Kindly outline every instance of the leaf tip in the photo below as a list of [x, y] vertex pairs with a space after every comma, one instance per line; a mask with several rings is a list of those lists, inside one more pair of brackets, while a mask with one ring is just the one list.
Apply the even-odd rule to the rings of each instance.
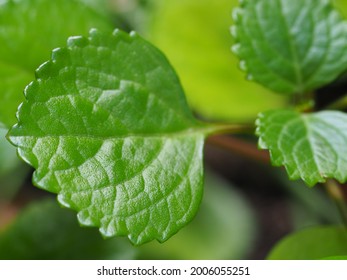
[[255, 80], [254, 79], [254, 76], [252, 74], [248, 73], [246, 76], [246, 80], [251, 81]]
[[[235, 23], [239, 23], [242, 19], [243, 13], [243, 9], [239, 7], [235, 7], [232, 12], [232, 18]], [[243, 3], [242, 4], [240, 0], [240, 5], [244, 4]]]
[[135, 38], [139, 37], [137, 33], [134, 31], [130, 31], [132, 32], [127, 33], [119, 29], [115, 29], [112, 34], [113, 36], [117, 38], [120, 37], [122, 40], [129, 41], [133, 38]]
[[52, 56], [51, 54], [52, 59], [54, 62], [58, 61], [67, 60], [68, 57], [69, 59], [69, 53], [67, 49], [65, 48], [57, 48], [52, 51]]
[[114, 230], [110, 230], [109, 228], [107, 229], [103, 227], [101, 227], [100, 226], [99, 231], [101, 235], [104, 239], [112, 238], [112, 237], [116, 236], [116, 232]]
[[[90, 227], [97, 227], [96, 223], [94, 222], [89, 213], [88, 209], [84, 209], [84, 210], [78, 212], [77, 217], [78, 221], [81, 226]], [[102, 235], [104, 236], [103, 233]]]
[[52, 75], [53, 65], [52, 61], [46, 61], [37, 68], [35, 72], [36, 79], [40, 79], [43, 80], [47, 79]]
[[255, 130], [255, 135], [259, 137], [261, 137], [261, 123], [262, 125], [261, 120], [261, 119], [262, 118], [258, 117], [255, 122], [256, 129]]
[[91, 28], [89, 31], [89, 35], [91, 38], [99, 36], [102, 32], [98, 31], [100, 30], [96, 28]]
[[117, 28], [115, 29], [114, 30], [112, 33], [113, 36], [116, 36], [122, 32], [120, 29]]
[[68, 203], [64, 196], [65, 195], [59, 194], [57, 195], [57, 199], [60, 205], [66, 208], [70, 208], [71, 209], [72, 207], [70, 203]]
[[138, 37], [138, 36], [137, 32], [133, 30], [134, 31], [132, 31], [128, 34], [132, 37]]
[[231, 27], [230, 25], [230, 33], [235, 40], [237, 38], [237, 34], [238, 30], [236, 25], [232, 25]]
[[17, 144], [16, 137], [13, 135], [12, 134], [13, 131], [17, 129], [18, 125], [19, 124], [15, 124], [12, 128], [9, 129], [5, 137], [10, 144], [16, 146], [17, 146]]
[[32, 81], [26, 86], [24, 90], [24, 94], [25, 96], [30, 95], [30, 94], [35, 92], [38, 89], [35, 87], [39, 86], [37, 84], [37, 80], [33, 80], [35, 81]]
[[[78, 47], [84, 47], [89, 44], [89, 42], [87, 38], [83, 36], [70, 36], [67, 41], [67, 45], [69, 48]], [[93, 28], [90, 32], [90, 34], [92, 33], [94, 29]]]
[[232, 53], [233, 53], [238, 56], [240, 55], [240, 53], [241, 45], [239, 44], [234, 44], [231, 48]]
[[300, 178], [299, 174], [298, 176], [290, 176], [289, 174], [289, 179], [293, 181], [301, 178], [305, 183], [309, 188], [313, 188], [317, 183], [325, 183], [326, 180], [322, 177], [318, 178], [320, 179], [315, 179], [305, 176], [301, 176]]
[[[246, 61], [242, 60], [239, 62], [239, 67], [242, 71], [247, 72], [248, 70], [247, 64]], [[247, 75], [247, 79], [251, 79], [248, 77]]]

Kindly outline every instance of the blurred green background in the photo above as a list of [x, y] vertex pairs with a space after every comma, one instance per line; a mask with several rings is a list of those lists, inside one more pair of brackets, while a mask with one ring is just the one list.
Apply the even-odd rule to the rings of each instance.
[[[231, 10], [239, 4], [237, 0], [83, 0], [18, 0], [14, 1], [0, 1], [0, 81], [1, 85], [0, 124], [0, 259], [264, 259], [274, 245], [285, 235], [306, 227], [340, 223], [337, 211], [320, 186], [310, 189], [297, 182], [289, 182], [282, 171], [234, 154], [227, 154], [219, 148], [212, 145], [206, 145], [206, 178], [204, 200], [194, 221], [164, 244], [153, 242], [140, 247], [133, 247], [126, 238], [102, 239], [96, 229], [79, 228], [75, 213], [59, 207], [53, 196], [31, 186], [31, 169], [17, 159], [15, 150], [5, 139], [6, 132], [15, 122], [15, 110], [23, 99], [22, 90], [34, 77], [34, 70], [49, 57], [51, 50], [64, 45], [68, 37], [74, 35], [86, 35], [91, 27], [107, 30], [121, 28], [128, 31], [135, 30], [163, 51], [178, 73], [186, 93], [188, 102], [196, 115], [204, 120], [219, 121], [253, 122], [258, 112], [273, 108], [284, 107], [289, 101], [283, 96], [275, 95], [259, 85], [246, 80], [245, 73], [239, 70], [239, 62], [230, 49], [233, 43], [230, 33], [232, 22]], [[333, 1], [343, 14], [347, 17], [347, 2], [342, 0]], [[241, 138], [256, 147], [256, 140], [252, 138]], [[334, 255], [334, 248], [329, 254]]]

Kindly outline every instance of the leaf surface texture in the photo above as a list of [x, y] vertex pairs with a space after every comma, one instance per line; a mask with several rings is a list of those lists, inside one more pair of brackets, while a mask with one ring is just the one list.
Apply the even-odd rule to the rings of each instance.
[[332, 81], [347, 68], [347, 31], [346, 22], [328, 0], [319, 1], [313, 0], [265, 0], [259, 1], [253, 0], [242, 1], [241, 7], [234, 10], [234, 18], [236, 22], [232, 32], [238, 43], [232, 48], [241, 60], [241, 66], [248, 74], [248, 78], [258, 82], [276, 92], [290, 94], [299, 94], [308, 92]]
[[193, 218], [201, 200], [203, 180], [202, 159], [204, 136], [210, 128], [194, 119], [188, 107], [177, 76], [161, 52], [134, 33], [128, 34], [117, 30], [112, 34], [92, 30], [88, 38], [80, 36], [69, 38], [67, 48], [56, 49], [52, 55], [52, 60], [42, 65], [37, 71], [37, 79], [26, 88], [26, 100], [18, 111], [19, 123], [10, 131], [10, 139], [18, 148], [20, 156], [37, 169], [34, 174], [34, 183], [44, 189], [59, 194], [58, 199], [64, 205], [78, 211], [78, 219], [83, 225], [98, 226], [103, 236], [128, 235], [132, 243], [139, 244], [155, 239], [165, 241]]
[[294, 180], [300, 178], [304, 180], [307, 185], [312, 186], [319, 182], [324, 182], [328, 178], [334, 178], [341, 182], [345, 182], [347, 178], [347, 114], [335, 111], [324, 111], [316, 113], [301, 114], [293, 110], [275, 110], [265, 112], [260, 114], [257, 120], [257, 133], [259, 136], [259, 144], [260, 148], [269, 150], [272, 162], [276, 166], [284, 165], [290, 178]]

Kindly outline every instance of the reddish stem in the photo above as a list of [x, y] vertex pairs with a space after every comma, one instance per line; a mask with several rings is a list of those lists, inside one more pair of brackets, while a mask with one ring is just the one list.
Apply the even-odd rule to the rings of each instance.
[[218, 135], [214, 136], [208, 137], [207, 143], [221, 148], [230, 152], [234, 154], [239, 154], [237, 155], [245, 156], [251, 159], [262, 162], [269, 165], [270, 159], [268, 152], [263, 150], [259, 150], [253, 143], [249, 143], [238, 139], [234, 137]]

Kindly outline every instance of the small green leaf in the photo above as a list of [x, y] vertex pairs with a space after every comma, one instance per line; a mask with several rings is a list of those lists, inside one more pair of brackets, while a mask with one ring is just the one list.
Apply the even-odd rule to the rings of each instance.
[[137, 251], [125, 240], [117, 239], [103, 240], [95, 229], [84, 229], [79, 226], [72, 212], [65, 209], [60, 208], [56, 202], [49, 199], [33, 203], [24, 209], [13, 223], [5, 231], [0, 234], [0, 259], [40, 259], [125, 259], [131, 259], [135, 257]]
[[42, 65], [37, 71], [37, 80], [31, 83], [25, 91], [26, 99], [18, 111], [19, 123], [10, 131], [10, 140], [18, 147], [19, 155], [37, 169], [34, 174], [34, 183], [41, 188], [59, 194], [58, 199], [64, 205], [78, 211], [79, 221], [85, 225], [99, 227], [103, 236], [128, 235], [132, 243], [139, 244], [155, 239], [165, 241], [193, 218], [201, 201], [203, 178], [202, 160], [204, 139], [210, 128], [195, 120], [186, 103], [182, 89], [175, 73], [162, 53], [135, 33], [127, 34], [117, 30], [112, 34], [92, 30], [89, 38], [73, 37], [69, 39], [67, 48], [53, 50], [52, 60]]
[[236, 25], [232, 28], [232, 32], [238, 42], [233, 48], [234, 52], [241, 58], [241, 64], [248, 73], [248, 77], [279, 93], [296, 94], [308, 92], [332, 81], [347, 68], [347, 32], [346, 23], [328, 0], [317, 1], [313, 0], [264, 0], [260, 1], [254, 0], [243, 0], [240, 8], [234, 10]]
[[296, 232], [282, 239], [272, 250], [267, 258], [271, 260], [310, 260], [328, 258], [326, 257], [332, 256], [347, 255], [347, 233], [346, 228], [334, 226], [328, 227], [315, 227]]
[[0, 94], [2, 99], [0, 103], [0, 121], [8, 127], [12, 126], [15, 122], [15, 113], [18, 106], [22, 100], [24, 87], [33, 79], [33, 70], [37, 68], [41, 63], [49, 58], [49, 54], [51, 50], [63, 44], [68, 36], [79, 34], [86, 34], [90, 28], [95, 27], [105, 30], [111, 30], [112, 26], [110, 20], [105, 16], [100, 15], [79, 0], [5, 0], [0, 2], [0, 81], [1, 87]]
[[272, 110], [259, 115], [257, 121], [257, 134], [259, 137], [259, 147], [263, 149], [268, 149], [270, 154], [273, 165], [278, 166], [284, 165], [291, 180], [302, 178], [308, 186], [312, 186], [319, 182], [325, 182], [326, 178], [332, 178], [337, 179], [340, 183], [347, 181], [347, 114], [335, 111], [324, 111], [317, 113], [302, 114], [293, 110]]

